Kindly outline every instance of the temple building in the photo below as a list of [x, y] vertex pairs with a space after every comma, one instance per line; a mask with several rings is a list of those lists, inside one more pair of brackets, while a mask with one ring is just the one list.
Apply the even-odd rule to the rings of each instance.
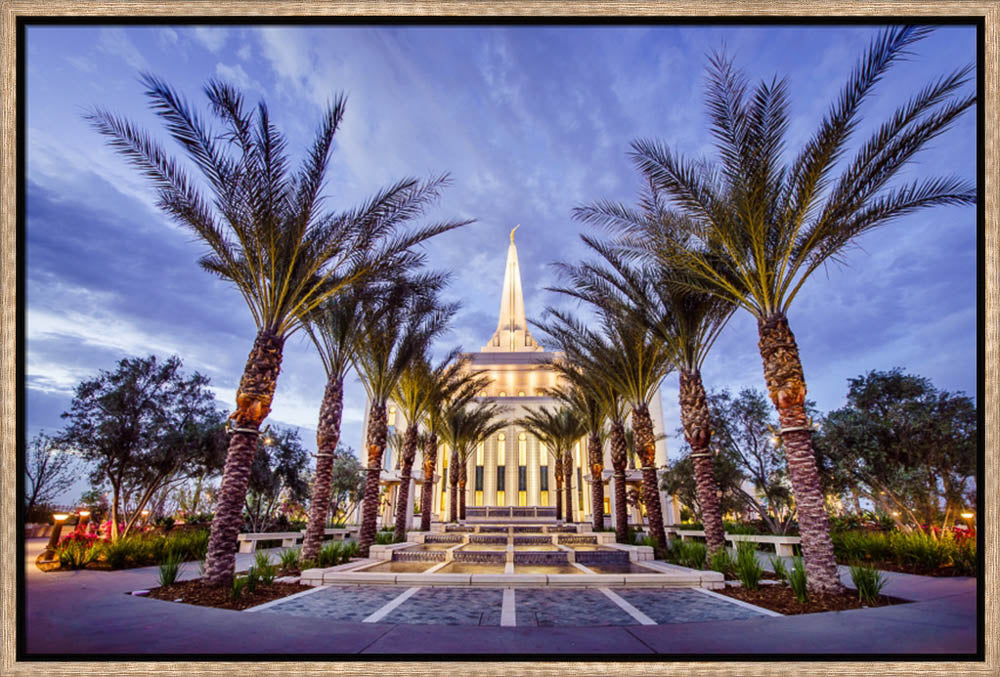
[[[556, 506], [555, 461], [543, 443], [513, 422], [527, 412], [540, 407], [557, 408], [559, 402], [545, 395], [545, 390], [559, 385], [556, 373], [546, 366], [558, 353], [547, 351], [533, 337], [527, 325], [517, 249], [514, 239], [515, 228], [510, 232], [497, 328], [480, 351], [466, 354], [471, 368], [486, 371], [492, 380], [481, 396], [503, 403], [508, 426], [480, 444], [469, 460], [466, 506]], [[591, 485], [595, 480], [590, 475], [585, 438], [573, 446], [572, 502], [573, 520], [579, 522], [591, 520]], [[382, 524], [392, 525], [399, 482], [399, 449], [386, 449], [381, 482], [384, 490], [380, 516]], [[435, 521], [448, 521], [450, 497], [446, 481], [448, 475], [449, 449], [443, 443], [439, 449], [432, 507]], [[605, 484], [605, 524], [613, 526], [613, 483], [610, 453], [606, 447], [603, 476], [595, 479]], [[418, 505], [423, 481], [419, 451], [413, 470], [410, 513], [428, 508]], [[664, 433], [661, 399], [658, 393], [649, 405], [655, 432], [658, 436]], [[406, 422], [400, 410], [390, 402], [387, 413], [391, 433], [405, 430]], [[631, 464], [626, 476], [627, 488], [638, 488], [642, 473]], [[656, 444], [656, 465], [660, 467], [667, 463], [666, 440], [661, 438]], [[673, 502], [661, 495], [661, 504], [668, 524], [675, 511]], [[637, 508], [630, 507], [629, 523], [640, 524], [643, 518]]]

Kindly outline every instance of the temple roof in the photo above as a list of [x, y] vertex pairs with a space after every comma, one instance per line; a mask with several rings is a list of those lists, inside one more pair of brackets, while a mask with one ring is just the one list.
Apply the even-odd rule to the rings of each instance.
[[527, 327], [516, 245], [514, 241], [514, 233], [520, 225], [511, 230], [501, 298], [500, 310], [497, 328], [490, 340], [482, 349], [483, 352], [539, 352], [544, 350], [532, 337]]

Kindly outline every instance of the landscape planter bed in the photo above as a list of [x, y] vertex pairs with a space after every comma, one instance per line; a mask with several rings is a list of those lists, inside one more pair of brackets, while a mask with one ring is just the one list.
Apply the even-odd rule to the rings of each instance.
[[880, 595], [874, 603], [862, 603], [856, 591], [848, 590], [841, 594], [819, 594], [811, 593], [806, 603], [800, 603], [796, 598], [794, 592], [789, 585], [763, 585], [755, 590], [749, 590], [739, 586], [733, 587], [727, 586], [714, 592], [786, 615], [793, 615], [866, 608], [908, 603], [908, 600]]
[[236, 599], [231, 599], [229, 586], [218, 587], [207, 585], [200, 579], [183, 581], [149, 590], [148, 597], [166, 601], [179, 602], [193, 605], [235, 610], [243, 610], [314, 588], [296, 583], [284, 583], [274, 582], [268, 585], [260, 583], [252, 593], [246, 590]]

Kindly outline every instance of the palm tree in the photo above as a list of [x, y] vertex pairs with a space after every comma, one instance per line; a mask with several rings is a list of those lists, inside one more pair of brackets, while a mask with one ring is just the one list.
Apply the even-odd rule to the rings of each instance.
[[[636, 436], [636, 444], [642, 464], [643, 483], [649, 527], [659, 549], [665, 548], [667, 543], [659, 497], [655, 455], [656, 438], [648, 406], [665, 377], [673, 367], [671, 350], [662, 340], [631, 313], [625, 311], [620, 301], [595, 307], [600, 325], [600, 332], [592, 330], [567, 313], [550, 307], [547, 312], [552, 319], [548, 324], [561, 334], [578, 336], [583, 348], [567, 358], [582, 364], [590, 363], [591, 369], [603, 369], [609, 384], [631, 407], [631, 424]], [[553, 290], [565, 293], [565, 289], [553, 288]]]
[[440, 274], [426, 274], [418, 277], [400, 278], [389, 290], [374, 301], [364, 303], [355, 358], [355, 367], [362, 378], [369, 401], [366, 447], [368, 460], [366, 485], [359, 539], [359, 552], [366, 557], [375, 538], [379, 498], [379, 478], [388, 435], [387, 414], [387, 401], [393, 394], [401, 377], [413, 361], [421, 358], [434, 338], [444, 332], [457, 308], [457, 304], [441, 304], [437, 297], [448, 277]]
[[[710, 349], [735, 310], [735, 305], [713, 294], [693, 290], [684, 273], [661, 265], [634, 266], [612, 246], [583, 236], [584, 242], [604, 259], [599, 263], [562, 267], [570, 282], [565, 291], [598, 305], [626, 301], [625, 312], [632, 314], [655, 334], [672, 352], [672, 361], [678, 367], [680, 411], [685, 438], [691, 450], [697, 490], [709, 554], [725, 548], [725, 539], [721, 506], [715, 480], [710, 442], [712, 433], [710, 415], [700, 369]], [[575, 215], [583, 221], [613, 228], [623, 221], [629, 227], [640, 228], [647, 222], [658, 221], [656, 228], [676, 228], [677, 217], [665, 210], [655, 190], [650, 188], [642, 197], [638, 212], [618, 203], [603, 202], [575, 210]]]
[[[563, 406], [553, 412], [544, 406], [528, 412], [523, 417], [516, 419], [515, 423], [531, 433], [545, 445], [555, 461], [555, 471], [557, 483], [557, 520], [560, 516], [560, 489], [565, 488], [565, 522], [573, 522], [572, 497], [572, 478], [573, 462], [571, 454], [572, 445], [588, 433], [587, 425], [570, 406]], [[560, 483], [560, 471], [562, 479]]]
[[[456, 356], [453, 362], [443, 362], [439, 368], [432, 371], [427, 386], [431, 396], [426, 406], [425, 421], [428, 433], [423, 448], [423, 480], [421, 500], [421, 531], [429, 531], [432, 515], [434, 472], [436, 466], [439, 437], [444, 436], [444, 425], [445, 413], [455, 407], [461, 408], [472, 402], [490, 382], [484, 370], [470, 370], [468, 358]], [[443, 478], [442, 492], [447, 487], [447, 478]]]
[[[426, 355], [412, 362], [402, 374], [396, 386], [394, 400], [401, 410], [408, 424], [402, 446], [401, 461], [401, 482], [397, 500], [394, 537], [398, 542], [404, 539], [407, 531], [406, 516], [410, 499], [409, 486], [418, 443], [419, 427], [424, 420], [429, 407], [433, 404], [435, 384], [441, 379], [448, 380], [447, 375], [455, 376], [464, 366], [458, 361], [459, 349], [455, 349], [440, 362], [437, 366], [433, 367]], [[426, 450], [427, 439], [423, 447]]]
[[959, 117], [976, 103], [975, 95], [960, 93], [971, 77], [971, 65], [929, 83], [895, 111], [849, 159], [844, 159], [853, 132], [859, 126], [861, 105], [894, 63], [904, 58], [909, 48], [932, 29], [911, 25], [884, 29], [872, 42], [819, 127], [790, 165], [783, 164], [785, 134], [789, 118], [786, 80], [763, 81], [750, 91], [746, 78], [724, 56], [714, 55], [710, 62], [708, 97], [711, 127], [722, 160], [718, 168], [681, 158], [653, 140], [634, 141], [632, 155], [639, 168], [687, 218], [688, 231], [680, 238], [669, 230], [643, 228], [630, 234], [663, 264], [690, 274], [692, 288], [717, 295], [756, 317], [766, 384], [779, 416], [782, 437], [799, 514], [803, 553], [812, 591], [841, 591], [812, 444], [810, 423], [805, 408], [806, 386], [798, 349], [786, 316], [791, 303], [808, 277], [827, 261], [838, 261], [860, 235], [921, 208], [944, 204], [974, 204], [975, 186], [956, 178], [920, 179], [891, 187], [889, 183], [926, 143], [950, 128]]
[[213, 131], [179, 94], [153, 75], [141, 76], [152, 108], [203, 176], [212, 196], [208, 200], [177, 162], [155, 140], [128, 120], [99, 108], [85, 116], [102, 135], [156, 186], [159, 208], [207, 244], [210, 251], [198, 261], [204, 269], [234, 283], [250, 309], [258, 331], [237, 390], [230, 443], [207, 550], [206, 580], [217, 585], [229, 584], [234, 572], [237, 535], [260, 425], [270, 411], [285, 342], [319, 304], [373, 271], [409, 269], [423, 258], [410, 248], [435, 235], [465, 225], [467, 221], [446, 221], [402, 232], [401, 227], [420, 214], [438, 196], [448, 177], [422, 182], [410, 178], [389, 186], [359, 207], [337, 215], [320, 210], [321, 191], [335, 134], [344, 113], [345, 99], [338, 95], [325, 111], [316, 137], [299, 171], [290, 168], [285, 137], [275, 128], [265, 103], [246, 109], [242, 93], [224, 82], [212, 80], [204, 87], [212, 115], [220, 121], [223, 131]]
[[465, 519], [466, 505], [466, 492], [468, 460], [478, 444], [507, 425], [506, 421], [501, 418], [505, 408], [494, 402], [469, 402], [453, 401], [443, 414], [441, 431], [443, 439], [451, 447], [451, 458], [449, 472], [449, 481], [451, 486], [450, 521], [454, 522]]
[[603, 392], [593, 374], [584, 373], [584, 370], [562, 359], [552, 362], [553, 367], [570, 385], [553, 390], [549, 394], [569, 408], [584, 425], [587, 436], [588, 462], [591, 476], [592, 510], [592, 522], [594, 530], [604, 530], [603, 451], [602, 435], [606, 416], [606, 403], [602, 398]]
[[329, 506], [332, 476], [336, 449], [339, 442], [343, 405], [343, 382], [352, 361], [359, 328], [360, 306], [365, 293], [371, 293], [358, 285], [345, 292], [327, 300], [311, 313], [305, 327], [320, 356], [327, 378], [317, 426], [317, 461], [310, 501], [307, 527], [301, 554], [301, 560], [316, 560], [322, 545]]

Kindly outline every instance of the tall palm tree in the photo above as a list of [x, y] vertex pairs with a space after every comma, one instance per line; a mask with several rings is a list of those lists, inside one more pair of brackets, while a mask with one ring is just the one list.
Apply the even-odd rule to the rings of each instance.
[[346, 374], [351, 365], [359, 328], [360, 306], [365, 293], [370, 292], [358, 285], [337, 296], [328, 299], [311, 313], [305, 327], [320, 356], [327, 378], [317, 426], [317, 461], [310, 501], [307, 527], [301, 554], [302, 560], [316, 560], [322, 545], [331, 494], [331, 483], [336, 449], [339, 442], [343, 407], [343, 385]]
[[[634, 314], [624, 311], [624, 302], [595, 306], [599, 322], [599, 329], [594, 331], [566, 312], [549, 307], [550, 324], [564, 334], [575, 334], [586, 348], [568, 357], [583, 364], [590, 360], [592, 369], [603, 368], [608, 381], [628, 404], [631, 410], [631, 424], [636, 436], [637, 447], [642, 464], [643, 483], [647, 515], [650, 531], [660, 549], [665, 548], [667, 543], [660, 503], [655, 455], [656, 436], [649, 410], [649, 403], [657, 393], [663, 380], [673, 367], [672, 354], [668, 346], [653, 332], [636, 318]], [[565, 292], [560, 288], [553, 288], [554, 291]]]
[[548, 393], [569, 408], [584, 425], [587, 437], [588, 463], [591, 477], [592, 511], [592, 522], [594, 530], [604, 530], [603, 451], [602, 435], [606, 416], [606, 405], [602, 398], [603, 393], [594, 379], [594, 375], [585, 373], [583, 369], [568, 362], [563, 358], [552, 363], [553, 367], [569, 384]]
[[457, 309], [457, 304], [441, 304], [437, 295], [447, 281], [447, 275], [425, 274], [397, 280], [388, 292], [375, 300], [363, 304], [358, 343], [355, 352], [355, 365], [367, 392], [369, 403], [366, 443], [367, 451], [367, 475], [358, 550], [365, 557], [375, 539], [379, 497], [379, 480], [388, 433], [387, 416], [387, 402], [393, 394], [400, 378], [413, 361], [421, 358], [432, 341], [448, 328], [448, 324]]
[[[626, 301], [625, 312], [632, 314], [655, 334], [670, 350], [679, 374], [679, 395], [682, 426], [694, 467], [697, 491], [709, 554], [725, 548], [725, 540], [721, 506], [715, 480], [710, 442], [712, 433], [708, 405], [700, 369], [710, 349], [735, 310], [735, 305], [713, 294], [692, 290], [685, 273], [660, 265], [635, 266], [610, 244], [583, 237], [587, 245], [604, 259], [598, 263], [562, 267], [570, 282], [566, 290], [595, 304], [607, 304], [622, 299]], [[633, 210], [619, 203], [602, 202], [575, 210], [575, 215], [583, 221], [613, 228], [623, 221], [631, 227], [640, 228], [648, 221], [660, 221], [660, 227], [671, 228], [678, 217], [665, 210], [655, 190], [650, 188], [642, 197], [639, 210]]]
[[931, 28], [911, 25], [884, 29], [871, 43], [819, 127], [790, 165], [783, 162], [789, 112], [786, 80], [763, 81], [753, 89], [727, 58], [715, 54], [710, 61], [708, 92], [710, 126], [719, 150], [720, 164], [715, 167], [681, 158], [653, 140], [632, 142], [634, 162], [681, 213], [689, 217], [687, 233], [681, 238], [669, 229], [643, 228], [633, 232], [639, 244], [664, 264], [691, 274], [693, 288], [719, 296], [756, 317], [766, 385], [779, 416], [782, 437], [799, 514], [802, 547], [811, 590], [842, 590], [837, 573], [805, 406], [806, 386], [798, 349], [787, 319], [788, 308], [809, 276], [828, 261], [838, 261], [860, 235], [922, 208], [945, 204], [971, 204], [976, 200], [975, 186], [954, 177], [920, 179], [894, 186], [889, 183], [926, 143], [950, 128], [960, 116], [975, 105], [975, 95], [962, 92], [970, 81], [971, 67], [954, 71], [926, 85], [885, 120], [848, 160], [844, 157], [861, 117], [861, 106], [881, 79]]
[[[474, 400], [490, 382], [484, 370], [470, 370], [468, 358], [459, 357], [450, 363], [442, 363], [441, 367], [431, 372], [428, 384], [430, 399], [427, 405], [425, 419], [428, 434], [423, 447], [423, 480], [421, 500], [421, 531], [429, 531], [433, 510], [434, 467], [436, 467], [439, 437], [444, 437], [445, 413], [453, 408], [463, 408]], [[448, 478], [442, 478], [442, 491], [446, 490]]]
[[453, 372], [460, 368], [457, 362], [460, 349], [455, 349], [433, 368], [427, 355], [413, 361], [403, 372], [397, 384], [393, 399], [400, 408], [407, 424], [400, 455], [401, 459], [400, 487], [397, 498], [394, 537], [398, 541], [404, 540], [408, 526], [406, 522], [407, 509], [411, 499], [409, 487], [418, 444], [419, 428], [433, 400], [435, 381], [446, 372]]
[[258, 331], [237, 390], [231, 439], [209, 539], [205, 578], [215, 585], [225, 585], [232, 579], [243, 505], [260, 425], [270, 411], [285, 342], [316, 306], [373, 271], [408, 269], [423, 258], [410, 248], [435, 235], [462, 226], [468, 221], [445, 221], [405, 231], [400, 229], [437, 198], [448, 177], [423, 182], [409, 178], [382, 190], [360, 207], [336, 215], [320, 210], [321, 194], [334, 137], [344, 114], [345, 99], [338, 95], [325, 110], [319, 129], [300, 170], [290, 168], [285, 138], [273, 123], [265, 102], [247, 109], [241, 92], [220, 80], [210, 80], [204, 88], [212, 115], [222, 124], [222, 131], [211, 130], [185, 99], [154, 75], [141, 76], [152, 108], [204, 178], [211, 195], [208, 199], [175, 159], [171, 158], [155, 139], [126, 119], [99, 108], [85, 116], [102, 135], [152, 182], [157, 191], [159, 208], [202, 240], [210, 250], [198, 261], [204, 269], [234, 283], [249, 307]]
[[[553, 411], [543, 406], [528, 412], [522, 417], [516, 419], [515, 423], [529, 432], [546, 445], [555, 462], [555, 470], [557, 482], [557, 519], [560, 511], [559, 498], [561, 488], [565, 490], [565, 509], [564, 518], [566, 522], [573, 522], [572, 495], [572, 478], [573, 462], [571, 452], [573, 444], [588, 433], [587, 425], [571, 407], [565, 405]], [[560, 471], [563, 480], [560, 484]]]
[[451, 488], [450, 521], [454, 522], [465, 519], [468, 460], [479, 443], [506, 426], [506, 422], [502, 417], [505, 408], [494, 402], [468, 402], [454, 401], [444, 412], [442, 419], [442, 437], [451, 449], [451, 456], [449, 472], [449, 481]]

